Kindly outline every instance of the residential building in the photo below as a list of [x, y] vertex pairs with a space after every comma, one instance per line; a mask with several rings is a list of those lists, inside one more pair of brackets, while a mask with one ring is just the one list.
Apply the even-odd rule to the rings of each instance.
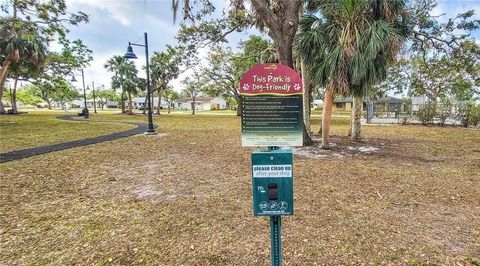
[[[147, 97], [134, 97], [136, 98], [132, 98], [132, 105], [133, 109], [138, 109], [142, 110], [144, 106], [146, 98]], [[166, 108], [168, 108], [168, 102], [162, 98], [161, 101], [160, 107], [161, 109]], [[153, 97], [153, 104], [155, 110], [158, 106], [158, 97]], [[126, 100], [125, 103], [126, 108], [128, 108], [128, 100]]]
[[[195, 98], [195, 110], [221, 110], [229, 108], [225, 100], [219, 97], [204, 96], [200, 96]], [[181, 98], [175, 101], [174, 104], [175, 108], [177, 108], [187, 110], [192, 110], [193, 103], [193, 99], [191, 97], [187, 97], [185, 98]]]

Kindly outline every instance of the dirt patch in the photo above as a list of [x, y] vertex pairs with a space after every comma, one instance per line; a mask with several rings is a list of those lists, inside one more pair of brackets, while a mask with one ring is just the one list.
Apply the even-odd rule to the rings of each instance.
[[[365, 139], [361, 142], [351, 142], [349, 138], [336, 136], [331, 137], [330, 149], [326, 150], [321, 148], [320, 141], [316, 135], [313, 139], [315, 144], [311, 146], [301, 147], [297, 147], [293, 148], [293, 153], [298, 156], [307, 158], [316, 159], [343, 159], [346, 157], [361, 155], [370, 155], [378, 153], [385, 148], [386, 143], [381, 141], [370, 139]], [[375, 146], [372, 144], [375, 143]]]

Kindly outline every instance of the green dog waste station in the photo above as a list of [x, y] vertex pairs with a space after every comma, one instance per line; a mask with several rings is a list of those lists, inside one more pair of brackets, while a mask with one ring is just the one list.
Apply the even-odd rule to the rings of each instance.
[[252, 169], [253, 201], [253, 210], [255, 216], [268, 216], [293, 215], [293, 197], [292, 154], [291, 149], [277, 149], [264, 151], [257, 150], [252, 153]]
[[293, 159], [291, 147], [303, 145], [303, 86], [301, 78], [294, 70], [285, 65], [268, 63], [255, 66], [243, 74], [240, 84], [240, 90], [242, 113], [241, 121], [242, 135], [242, 147], [266, 147], [266, 150], [255, 150], [251, 155], [252, 169], [252, 180], [253, 214], [257, 216], [269, 216], [270, 220], [271, 240], [271, 261], [273, 266], [282, 265], [281, 224], [283, 215], [293, 215], [294, 210], [293, 193]]
[[270, 216], [271, 240], [271, 257], [272, 265], [282, 265], [281, 228], [281, 215], [293, 215], [293, 198], [292, 153], [291, 149], [280, 149], [270, 148], [266, 151], [257, 150], [252, 153], [252, 172], [253, 210], [255, 216]]

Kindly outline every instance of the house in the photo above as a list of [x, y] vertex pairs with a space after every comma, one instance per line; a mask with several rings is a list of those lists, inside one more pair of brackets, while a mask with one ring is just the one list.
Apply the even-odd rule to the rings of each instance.
[[[74, 100], [71, 105], [71, 108], [79, 107], [80, 108], [84, 108], [85, 104], [83, 99], [76, 99], [78, 100]], [[94, 103], [93, 99], [87, 99], [86, 101], [88, 110], [89, 109], [94, 109]], [[97, 99], [95, 102], [95, 105], [97, 109], [101, 109], [101, 104]], [[70, 108], [69, 106], [68, 108]]]
[[[372, 101], [374, 111], [378, 117], [378, 113], [386, 113], [388, 117], [388, 113], [394, 113], [398, 111], [401, 112], [406, 112], [408, 105], [406, 100], [393, 97], [389, 96], [386, 96]], [[350, 111], [352, 108], [352, 98], [351, 97], [347, 98], [338, 98], [334, 99], [333, 109], [336, 110]], [[367, 100], [363, 99], [363, 109], [366, 110], [366, 104]]]
[[118, 108], [119, 106], [118, 102], [116, 101], [107, 100], [105, 104], [105, 107], [108, 108]]
[[419, 96], [413, 96], [412, 99], [412, 110], [413, 112], [417, 112], [418, 111], [420, 107], [425, 106], [423, 105], [428, 104], [429, 101], [426, 95], [421, 95]]
[[[229, 108], [225, 100], [219, 97], [201, 96], [195, 98], [195, 110], [221, 110]], [[191, 97], [187, 97], [185, 98], [181, 98], [175, 101], [174, 104], [175, 108], [190, 110], [192, 110], [193, 103], [193, 99]]]
[[335, 110], [350, 111], [352, 108], [352, 98], [350, 97], [348, 98], [335, 98], [334, 101], [333, 108], [331, 109]]
[[406, 110], [406, 105], [407, 101], [406, 100], [393, 97], [389, 96], [386, 96], [379, 99], [373, 101], [374, 109], [375, 111], [392, 112], [400, 111], [401, 112], [405, 112]]
[[[143, 109], [145, 103], [146, 97], [134, 97], [136, 98], [132, 98], [132, 105], [133, 109]], [[163, 99], [162, 97], [160, 106], [163, 110], [163, 108], [168, 108], [168, 102]], [[153, 97], [153, 103], [154, 109], [158, 107], [158, 97]], [[125, 102], [125, 106], [128, 107], [128, 98]]]
[[313, 100], [312, 104], [312, 108], [316, 109], [319, 110], [317, 109], [322, 109], [323, 107], [323, 100], [319, 99], [314, 99], [316, 100]]

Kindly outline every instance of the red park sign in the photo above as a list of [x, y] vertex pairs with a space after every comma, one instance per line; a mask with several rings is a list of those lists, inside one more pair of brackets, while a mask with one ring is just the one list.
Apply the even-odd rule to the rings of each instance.
[[265, 64], [260, 64], [253, 67], [244, 73], [240, 82], [240, 94], [246, 95], [267, 94], [280, 94], [284, 95], [301, 94], [303, 91], [302, 80], [296, 71], [285, 65], [273, 63], [269, 63]]

